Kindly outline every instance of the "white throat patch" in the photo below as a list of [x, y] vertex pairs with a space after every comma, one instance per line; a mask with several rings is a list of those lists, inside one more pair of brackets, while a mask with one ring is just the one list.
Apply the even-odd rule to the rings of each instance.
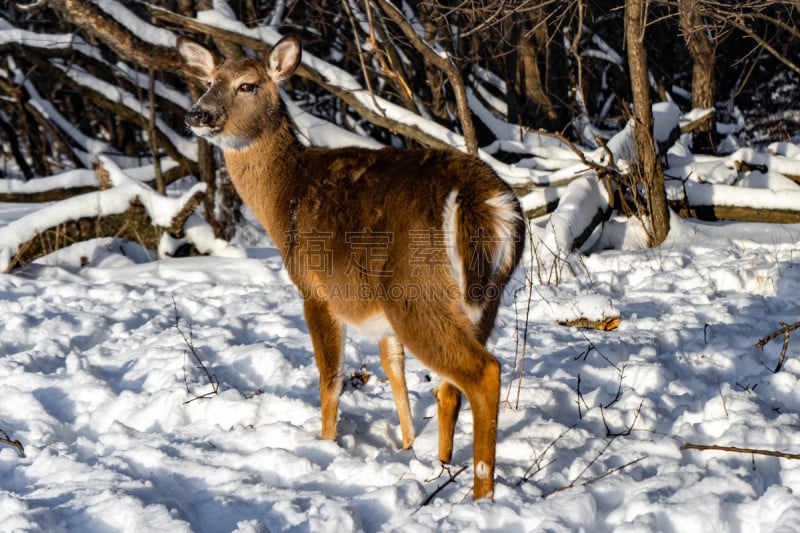
[[204, 137], [209, 141], [219, 147], [224, 151], [239, 151], [247, 148], [252, 144], [252, 140], [241, 138], [228, 134], [217, 135], [213, 134]]

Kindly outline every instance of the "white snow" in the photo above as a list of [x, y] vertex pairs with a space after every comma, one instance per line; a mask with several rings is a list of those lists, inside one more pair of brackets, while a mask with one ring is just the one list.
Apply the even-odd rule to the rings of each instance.
[[301, 141], [308, 145], [319, 146], [333, 148], [351, 146], [360, 146], [373, 149], [384, 147], [380, 143], [370, 138], [358, 135], [327, 121], [318, 118], [305, 111], [286, 95], [282, 93], [282, 98], [296, 126]]
[[[251, 238], [250, 259], [204, 257], [133, 263], [125, 249], [97, 242], [88, 267], [70, 266], [69, 256], [49, 256], [16, 274], [0, 276], [0, 298], [4, 312], [0, 337], [0, 428], [25, 446], [26, 459], [9, 445], [0, 445], [0, 518], [5, 528], [29, 530], [178, 531], [384, 531], [407, 530], [764, 531], [795, 530], [800, 524], [800, 462], [776, 457], [679, 449], [686, 442], [799, 452], [800, 365], [791, 348], [782, 372], [773, 375], [781, 340], [759, 352], [754, 342], [783, 323], [797, 321], [800, 269], [795, 268], [800, 226], [674, 222], [670, 240], [656, 250], [604, 251], [587, 257], [557, 285], [533, 285], [530, 308], [523, 278], [537, 274], [527, 258], [515, 277], [516, 299], [508, 295], [489, 346], [502, 362], [504, 403], [500, 409], [495, 502], [471, 502], [471, 415], [466, 405], [457, 428], [453, 472], [470, 465], [427, 506], [421, 504], [448, 476], [436, 461], [435, 378], [411, 356], [406, 366], [417, 438], [413, 451], [403, 451], [391, 391], [382, 373], [376, 344], [351, 336], [346, 349], [345, 376], [363, 367], [372, 375], [366, 385], [344, 387], [337, 442], [319, 441], [318, 380], [299, 295], [287, 282], [276, 251], [265, 237]], [[620, 328], [606, 333], [556, 325], [570, 315], [598, 318], [619, 314]], [[174, 325], [178, 324], [220, 386], [220, 394], [196, 400], [211, 389]], [[529, 319], [524, 369], [515, 361], [525, 314]]]
[[[466, 401], [457, 427], [453, 465], [444, 469], [437, 460], [436, 378], [409, 354], [406, 369], [417, 441], [405, 452], [390, 387], [383, 374], [376, 344], [351, 333], [345, 351], [344, 376], [366, 371], [369, 380], [348, 379], [342, 395], [337, 441], [320, 441], [318, 376], [300, 297], [283, 269], [277, 249], [249, 217], [233, 244], [218, 240], [199, 214], [189, 219], [186, 237], [209, 257], [165, 258], [178, 244], [165, 237], [157, 260], [139, 245], [108, 238], [74, 244], [0, 279], [0, 428], [23, 445], [27, 456], [0, 442], [0, 529], [31, 531], [494, 531], [753, 532], [800, 531], [800, 461], [785, 457], [680, 449], [686, 443], [800, 453], [800, 362], [794, 335], [782, 370], [774, 373], [783, 340], [779, 337], [760, 350], [753, 345], [764, 335], [798, 319], [800, 225], [704, 223], [672, 217], [669, 238], [659, 247], [645, 250], [646, 237], [636, 219], [611, 218], [582, 247], [589, 255], [569, 253], [573, 240], [597, 212], [608, 208], [606, 189], [562, 141], [503, 122], [470, 93], [469, 105], [498, 138], [479, 154], [505, 178], [518, 184], [544, 184], [521, 200], [529, 209], [560, 199], [556, 213], [532, 224], [531, 243], [505, 297], [489, 347], [502, 364], [502, 402], [499, 414], [495, 501], [472, 502], [472, 419]], [[684, 137], [667, 154], [670, 198], [688, 194], [692, 203], [797, 210], [800, 149], [793, 143], [774, 143], [766, 154], [743, 148], [722, 159], [692, 155]], [[107, 154], [103, 160], [115, 187], [49, 206], [0, 204], [0, 272], [22, 243], [43, 228], [76, 217], [123, 211], [137, 196], [160, 224], [167, 224], [185, 198], [160, 198], [142, 184], [149, 169], [119, 168]], [[315, 145], [376, 144], [312, 117], [287, 100], [304, 140]], [[273, 43], [282, 36], [273, 26], [246, 27], [232, 18], [226, 1], [214, 0], [214, 9], [198, 13], [198, 20]], [[74, 171], [25, 183], [0, 179], [3, 192], [30, 192], [97, 183], [93, 172]], [[115, 0], [95, 1], [148, 43], [173, 46], [174, 33], [147, 25]], [[373, 109], [373, 99], [353, 75], [306, 53], [302, 61]], [[380, 112], [461, 148], [461, 136], [378, 98]], [[630, 124], [585, 158], [609, 165], [607, 148], [622, 171], [635, 151]], [[81, 40], [59, 34], [34, 44], [35, 34], [13, 30], [0, 19], [0, 41], [97, 52]], [[73, 66], [65, 74], [146, 116], [147, 104]], [[30, 102], [86, 150], [85, 159], [105, 151], [101, 141], [83, 136], [34, 93]], [[661, 139], [702, 110], [679, 116], [673, 104], [657, 107], [655, 131]], [[605, 332], [558, 325], [580, 319], [599, 321], [617, 317], [619, 328]], [[159, 128], [190, 158], [196, 157], [195, 144], [159, 122]], [[604, 42], [595, 39], [596, 53], [616, 65], [623, 61]], [[502, 164], [490, 155], [502, 151], [525, 156], [518, 164]], [[158, 93], [185, 104], [185, 98], [157, 84]], [[192, 349], [215, 381], [209, 382]], [[274, 25], [286, 6], [275, 9]], [[480, 77], [498, 87], [488, 72]], [[759, 170], [742, 172], [742, 162]]]
[[590, 223], [599, 211], [605, 212], [608, 208], [608, 201], [607, 192], [595, 176], [576, 178], [567, 186], [560, 198], [559, 205], [546, 222], [542, 225], [531, 225], [531, 237], [538, 262], [543, 264], [542, 268], [558, 268], [559, 257], [566, 257], [573, 248], [573, 242]]
[[[337, 442], [320, 441], [318, 379], [298, 293], [288, 282], [276, 249], [256, 227], [242, 228], [249, 258], [209, 257], [153, 260], [135, 244], [105, 239], [64, 249], [0, 280], [3, 315], [0, 338], [0, 428], [25, 446], [25, 459], [12, 446], [0, 445], [0, 517], [5, 528], [34, 530], [257, 531], [288, 529], [313, 531], [474, 530], [773, 531], [800, 527], [800, 466], [792, 459], [714, 451], [680, 450], [683, 443], [728, 445], [798, 453], [799, 366], [792, 347], [782, 370], [773, 374], [781, 339], [758, 351], [754, 342], [784, 323], [796, 322], [800, 272], [794, 265], [800, 225], [705, 224], [672, 218], [670, 237], [660, 248], [641, 250], [645, 238], [635, 221], [611, 220], [591, 246], [600, 251], [586, 257], [566, 256], [569, 224], [606, 207], [603, 201], [588, 210], [586, 200], [603, 198], [594, 177], [586, 176], [555, 190], [564, 195], [553, 225], [540, 231], [560, 257], [544, 265], [528, 251], [507, 295], [489, 348], [502, 361], [504, 401], [500, 409], [495, 502], [470, 502], [472, 469], [468, 467], [427, 505], [421, 505], [449, 476], [437, 462], [436, 379], [411, 356], [406, 367], [417, 439], [413, 451], [403, 451], [390, 387], [384, 379], [375, 343], [351, 335], [345, 354], [345, 376], [364, 368], [372, 376], [364, 386], [345, 386]], [[51, 209], [67, 216], [77, 205], [62, 203], [32, 212], [16, 206], [3, 206], [3, 240], [46, 221]], [[123, 171], [104, 158], [115, 187], [106, 193], [124, 209], [127, 189], [141, 191], [142, 168]], [[471, 465], [471, 416], [466, 405], [457, 429], [453, 473]], [[619, 329], [607, 332], [569, 328], [555, 322], [620, 317]], [[175, 326], [176, 321], [220, 386], [220, 394], [198, 399], [213, 390]], [[301, 127], [314, 143], [334, 142], [338, 131], [310, 120]], [[61, 184], [91, 182], [86, 172], [51, 178]], [[168, 220], [173, 211], [151, 199], [144, 201]], [[558, 284], [540, 284], [556, 268]], [[749, 188], [690, 182], [692, 187]]]
[[653, 134], [654, 141], [658, 144], [667, 141], [675, 128], [679, 128], [679, 123], [681, 116], [681, 112], [678, 106], [673, 102], [658, 102], [653, 104], [652, 109], [654, 123]]

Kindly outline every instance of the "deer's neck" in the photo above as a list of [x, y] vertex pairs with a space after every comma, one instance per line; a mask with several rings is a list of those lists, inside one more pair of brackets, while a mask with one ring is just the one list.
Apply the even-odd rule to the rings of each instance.
[[282, 249], [285, 235], [291, 228], [291, 211], [299, 194], [298, 165], [299, 157], [305, 148], [297, 139], [291, 124], [283, 123], [270, 131], [266, 130], [247, 147], [240, 150], [229, 150], [224, 152], [225, 160], [232, 182], [243, 201], [264, 227], [275, 244]]

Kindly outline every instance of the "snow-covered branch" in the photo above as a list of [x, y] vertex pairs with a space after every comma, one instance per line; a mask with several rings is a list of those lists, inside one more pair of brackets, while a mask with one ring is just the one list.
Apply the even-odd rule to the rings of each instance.
[[[100, 157], [100, 164], [110, 183], [110, 188], [76, 196], [41, 208], [6, 225], [0, 233], [0, 272], [28, 263], [41, 256], [78, 241], [102, 237], [119, 237], [141, 243], [144, 247], [170, 254], [176, 247], [174, 238], [180, 238], [191, 244], [201, 253], [233, 257], [243, 257], [242, 251], [215, 237], [209, 224], [201, 217], [193, 213], [204, 193], [205, 184], [197, 184], [177, 198], [171, 198], [158, 194], [150, 187], [128, 175], [108, 158]], [[88, 184], [92, 181], [85, 171], [73, 171], [53, 178], [43, 186]]]

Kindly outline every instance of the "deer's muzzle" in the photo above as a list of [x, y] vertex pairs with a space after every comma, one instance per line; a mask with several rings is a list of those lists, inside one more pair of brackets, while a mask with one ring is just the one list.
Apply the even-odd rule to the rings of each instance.
[[195, 106], [187, 113], [185, 121], [187, 126], [193, 129], [198, 128], [214, 128], [217, 126], [218, 118], [211, 112], [202, 108]]

